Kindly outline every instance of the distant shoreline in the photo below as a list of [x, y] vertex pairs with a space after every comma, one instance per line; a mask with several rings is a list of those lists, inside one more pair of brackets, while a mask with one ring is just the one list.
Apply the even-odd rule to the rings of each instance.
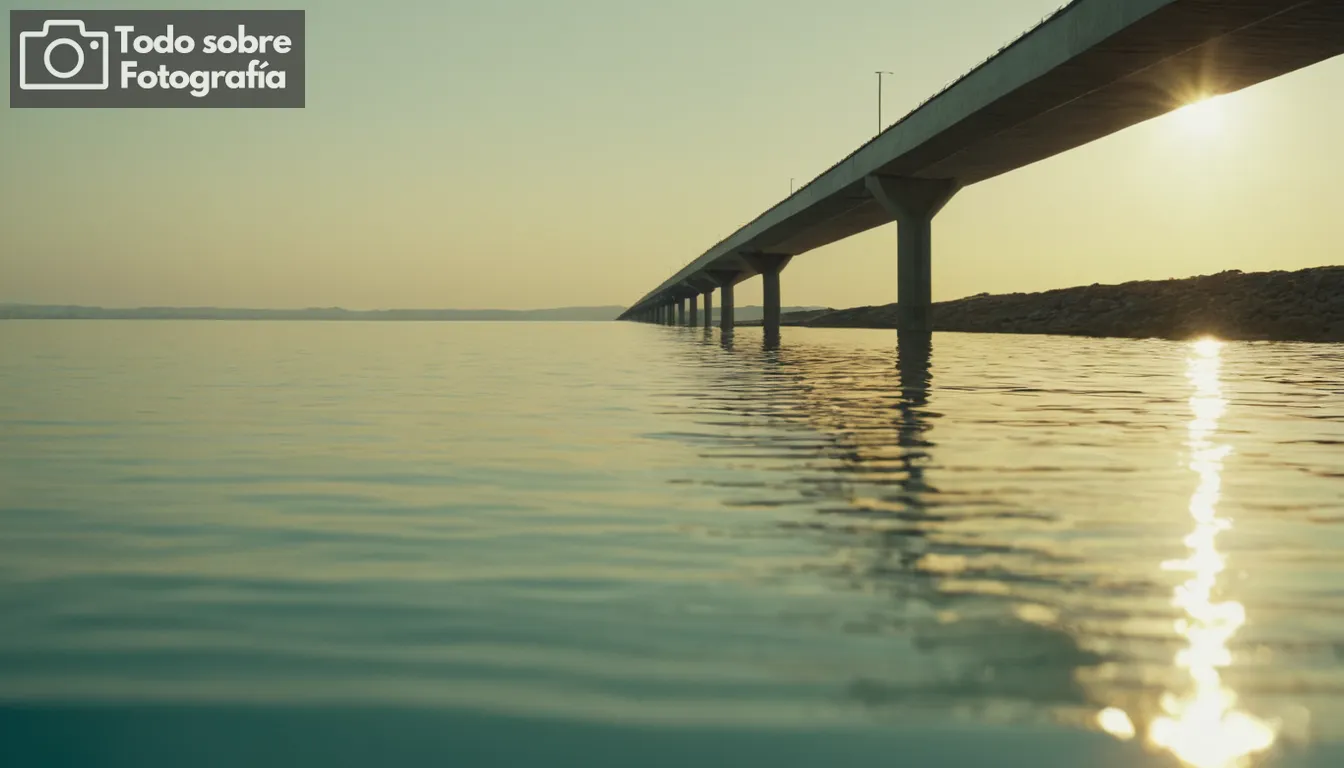
[[[1160, 281], [1138, 281], [1115, 285], [1092, 285], [1034, 293], [985, 294], [934, 304], [932, 315], [934, 331], [955, 332], [1069, 335], [1095, 337], [1186, 339], [1207, 334], [1224, 340], [1258, 340], [1344, 343], [1344, 265], [1285, 272], [1244, 273], [1234, 270], [1212, 275]], [[782, 325], [823, 328], [897, 328], [897, 304], [800, 313], [782, 316]]]
[[341, 308], [275, 309], [245, 309], [206, 307], [164, 307], [110, 308], [83, 306], [0, 304], [0, 319], [35, 320], [165, 320], [375, 322], [532, 321], [612, 321], [623, 311], [621, 307], [581, 307], [529, 310], [397, 309], [391, 310], [349, 310]]
[[[377, 310], [350, 310], [341, 308], [263, 309], [200, 307], [160, 307], [114, 308], [71, 305], [0, 304], [0, 320], [107, 320], [130, 321], [175, 320], [210, 321], [300, 321], [325, 322], [614, 322], [626, 308], [618, 306], [571, 307], [531, 310], [399, 309]], [[738, 307], [738, 317], [748, 321], [761, 318], [763, 311], [759, 306]], [[786, 310], [793, 312], [804, 308], [791, 306]]]

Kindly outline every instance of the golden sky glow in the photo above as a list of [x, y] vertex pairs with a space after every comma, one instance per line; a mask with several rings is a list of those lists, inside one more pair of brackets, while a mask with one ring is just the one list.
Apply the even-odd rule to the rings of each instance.
[[1175, 113], [1174, 118], [1184, 130], [1197, 137], [1209, 139], [1218, 136], [1224, 129], [1224, 102], [1222, 97], [1209, 97], [1194, 102], [1182, 108]]
[[[690, 0], [680, 3], [631, 3], [620, 0], [362, 3], [324, 0], [308, 5], [308, 107], [304, 110], [5, 110], [0, 120], [0, 301], [123, 305], [175, 305], [519, 308], [629, 303], [745, 223], [873, 136], [876, 119], [875, 69], [886, 70], [885, 114], [892, 121], [1055, 9], [1060, 0], [847, 0], [822, 12], [803, 0]], [[1208, 273], [1228, 269], [1290, 269], [1339, 262], [1337, 179], [1344, 174], [1344, 60], [1334, 60], [1153, 121], [961, 192], [935, 221], [934, 299]], [[891, 225], [802, 256], [784, 273], [783, 302], [847, 306], [895, 301], [896, 231]], [[739, 287], [738, 304], [759, 302], [759, 280]], [[243, 2], [244, 7], [289, 7], [275, 2]], [[92, 0], [92, 8], [120, 7], [109, 0]]]

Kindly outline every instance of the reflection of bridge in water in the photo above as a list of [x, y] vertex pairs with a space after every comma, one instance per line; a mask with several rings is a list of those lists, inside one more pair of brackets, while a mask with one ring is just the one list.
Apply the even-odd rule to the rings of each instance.
[[[1160, 509], [1169, 526], [1153, 528], [1158, 542], [1137, 553], [1105, 539], [1106, 509], [1062, 508], [1057, 500], [1028, 505], [965, 478], [975, 472], [949, 458], [975, 437], [940, 429], [939, 401], [953, 386], [936, 387], [937, 358], [930, 335], [901, 333], [897, 353], [789, 345], [783, 349], [721, 350], [706, 337], [704, 374], [714, 380], [700, 395], [719, 425], [745, 427], [743, 437], [708, 453], [718, 462], [782, 461], [790, 469], [759, 503], [807, 510], [780, 525], [817, 536], [848, 556], [820, 575], [833, 582], [890, 596], [877, 631], [907, 638], [927, 662], [927, 671], [904, 681], [857, 677], [847, 687], [851, 698], [882, 712], [941, 709], [993, 718], [1063, 720], [1162, 747], [1195, 768], [1230, 768], [1274, 742], [1273, 724], [1242, 713], [1221, 680], [1240, 605], [1211, 598], [1220, 563], [1213, 538], [1222, 527], [1217, 518], [1217, 347], [1196, 347], [1188, 365], [1196, 413], [1187, 444], [1169, 443], [1173, 456], [1186, 449], [1196, 476], [1176, 474], [1184, 486], [1196, 485], [1189, 507], [1198, 529], [1181, 544], [1190, 526]], [[1192, 393], [1173, 370], [1173, 386], [1188, 399]], [[1174, 408], [1166, 416], [1174, 425], [1189, 417]], [[1042, 466], [1052, 461], [1048, 446], [1039, 458]], [[1048, 481], [1045, 473], [1022, 483]]]

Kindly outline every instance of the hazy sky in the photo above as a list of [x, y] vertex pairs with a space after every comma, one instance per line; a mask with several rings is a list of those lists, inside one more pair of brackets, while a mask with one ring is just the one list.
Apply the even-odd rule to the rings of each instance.
[[[1053, 10], [1060, 0], [526, 0], [314, 1], [307, 3], [308, 105], [304, 110], [8, 110], [0, 116], [0, 302], [156, 305], [524, 308], [586, 304], [628, 304], [788, 193], [790, 180], [808, 181], [875, 133], [876, 69], [891, 70], [884, 96], [889, 123]], [[935, 221], [934, 298], [1243, 270], [1288, 269], [1344, 262], [1344, 64], [1342, 57], [1222, 99], [1212, 120], [1172, 115], [963, 191]], [[784, 303], [839, 306], [896, 301], [895, 224], [797, 258], [783, 275]], [[759, 302], [759, 280], [740, 285], [738, 304]], [[194, 4], [140, 1], [135, 8], [183, 8]], [[303, 4], [234, 2], [224, 6], [289, 8]], [[126, 3], [83, 0], [81, 8], [119, 8]]]

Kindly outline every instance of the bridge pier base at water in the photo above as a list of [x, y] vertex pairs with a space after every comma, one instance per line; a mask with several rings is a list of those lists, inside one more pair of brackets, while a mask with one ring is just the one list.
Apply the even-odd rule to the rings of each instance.
[[722, 333], [731, 333], [734, 328], [734, 286], [738, 277], [738, 273], [734, 271], [718, 270], [709, 273], [711, 278], [717, 282], [721, 293], [720, 328]]
[[698, 295], [691, 295], [688, 300], [689, 307], [686, 326], [695, 328], [698, 324]]
[[898, 224], [898, 273], [897, 278], [898, 308], [898, 328], [905, 331], [932, 332], [931, 303], [931, 227], [933, 218], [959, 190], [955, 180], [878, 176], [865, 177], [867, 189]]
[[712, 328], [713, 298], [713, 288], [709, 288], [703, 292], [704, 300], [704, 310], [703, 327], [706, 331]]
[[685, 304], [684, 300], [678, 300], [675, 304], [675, 319], [673, 324], [679, 326], [684, 324], [685, 316]]
[[780, 273], [792, 257], [788, 255], [774, 254], [753, 254], [744, 257], [750, 266], [761, 275], [763, 282], [763, 327], [767, 343], [777, 342], [780, 334], [781, 306]]

